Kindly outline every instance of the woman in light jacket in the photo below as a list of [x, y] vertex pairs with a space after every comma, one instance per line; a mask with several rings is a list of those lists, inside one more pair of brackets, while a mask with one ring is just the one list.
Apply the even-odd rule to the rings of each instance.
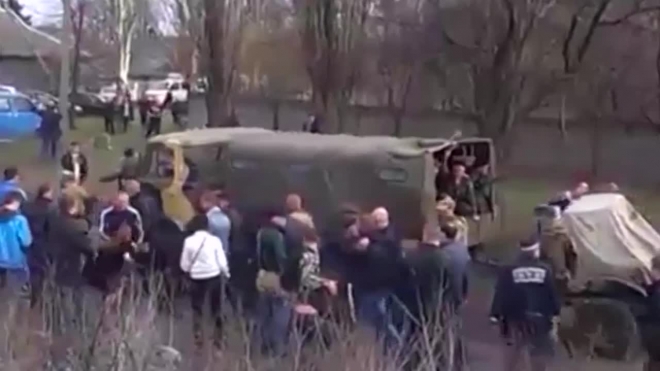
[[208, 298], [210, 302], [211, 314], [215, 322], [214, 345], [219, 348], [222, 340], [222, 321], [221, 306], [223, 298], [223, 291], [225, 280], [229, 278], [229, 268], [226, 256], [220, 239], [208, 232], [208, 218], [202, 214], [194, 217], [188, 225], [189, 230], [192, 234], [185, 239], [179, 267], [189, 276], [191, 283], [191, 303], [193, 311], [193, 329], [196, 343], [199, 347], [203, 345], [202, 331], [203, 309]]

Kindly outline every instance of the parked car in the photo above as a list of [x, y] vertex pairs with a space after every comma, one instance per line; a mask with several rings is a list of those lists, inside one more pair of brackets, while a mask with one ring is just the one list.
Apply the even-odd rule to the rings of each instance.
[[107, 103], [115, 99], [116, 93], [117, 93], [117, 89], [116, 85], [112, 84], [114, 85], [109, 85], [101, 88], [97, 96], [104, 102]]
[[78, 92], [71, 95], [70, 100], [74, 104], [81, 109], [76, 111], [79, 116], [103, 116], [107, 105], [108, 104], [96, 95], [91, 93], [85, 92]]
[[[117, 84], [113, 84], [102, 87], [97, 95], [102, 101], [106, 103], [111, 101], [115, 99], [117, 92]], [[134, 81], [129, 81], [129, 90], [132, 101], [137, 101], [138, 91], [138, 83]]]
[[[59, 99], [53, 95], [49, 93], [41, 91], [35, 90], [30, 90], [23, 93], [29, 97], [33, 104], [39, 108], [41, 106], [53, 105], [59, 108]], [[71, 101], [69, 105], [73, 105], [75, 114], [80, 114], [82, 111], [82, 107]]]
[[187, 102], [189, 92], [183, 80], [162, 80], [158, 81], [153, 81], [149, 82], [144, 93], [147, 99], [147, 100], [161, 104], [165, 101], [168, 91], [172, 91], [173, 102]]
[[4, 141], [8, 141], [34, 135], [41, 125], [42, 118], [37, 109], [28, 96], [18, 93], [0, 92], [0, 140]]
[[15, 87], [7, 85], [0, 85], [0, 92], [16, 94], [18, 91]]

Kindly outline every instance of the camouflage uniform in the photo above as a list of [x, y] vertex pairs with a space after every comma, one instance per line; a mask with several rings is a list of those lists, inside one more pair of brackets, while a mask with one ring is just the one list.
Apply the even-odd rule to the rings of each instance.
[[565, 228], [559, 220], [549, 220], [541, 222], [540, 245], [542, 259], [550, 264], [556, 278], [560, 280], [565, 280], [570, 276], [572, 263], [571, 258], [574, 254], [572, 245]]

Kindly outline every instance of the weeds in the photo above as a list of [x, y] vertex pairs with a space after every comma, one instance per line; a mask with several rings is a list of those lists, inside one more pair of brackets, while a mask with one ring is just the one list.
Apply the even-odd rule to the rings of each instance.
[[[320, 318], [297, 318], [285, 356], [275, 358], [263, 356], [256, 344], [254, 325], [251, 320], [230, 310], [226, 311], [223, 349], [214, 349], [208, 340], [203, 349], [196, 349], [193, 340], [189, 304], [186, 297], [164, 305], [172, 310], [161, 311], [159, 292], [164, 288], [162, 278], [155, 277], [146, 283], [133, 274], [123, 282], [122, 292], [114, 303], [103, 299], [100, 294], [86, 287], [81, 289], [82, 295], [71, 288], [56, 287], [51, 276], [46, 280], [40, 302], [32, 309], [25, 298], [6, 298], [1, 315], [0, 366], [1, 370], [60, 370], [83, 371], [102, 370], [123, 371], [188, 370], [202, 371], [221, 370], [261, 370], [330, 371], [339, 370], [392, 371], [404, 369], [418, 371], [435, 369], [445, 357], [439, 356], [452, 342], [452, 334], [439, 327], [428, 327], [417, 343], [403, 345], [386, 354], [370, 333], [354, 326], [350, 318], [345, 321], [332, 321]], [[207, 328], [213, 327], [209, 318]]]

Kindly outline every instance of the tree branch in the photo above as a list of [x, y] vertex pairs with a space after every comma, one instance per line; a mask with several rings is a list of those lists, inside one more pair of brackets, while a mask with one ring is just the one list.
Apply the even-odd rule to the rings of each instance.
[[616, 19], [610, 20], [604, 20], [599, 22], [598, 26], [608, 27], [615, 26], [619, 25], [628, 21], [632, 18], [636, 16], [641, 15], [652, 12], [660, 11], [660, 5], [643, 7], [640, 7], [638, 2], [637, 5], [634, 9], [622, 16]]

